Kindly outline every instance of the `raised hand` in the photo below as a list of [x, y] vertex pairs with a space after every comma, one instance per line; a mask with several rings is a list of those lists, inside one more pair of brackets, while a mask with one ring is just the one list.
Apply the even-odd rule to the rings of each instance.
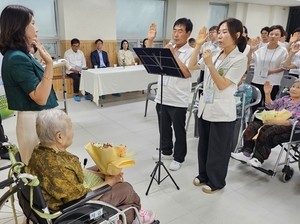
[[157, 32], [156, 28], [156, 24], [155, 23], [151, 23], [148, 33], [148, 40], [153, 41], [155, 39], [156, 35], [156, 30]]
[[257, 49], [259, 45], [260, 41], [260, 38], [258, 37], [254, 38], [251, 38], [248, 43], [250, 47], [251, 50], [253, 51]]
[[32, 42], [32, 44], [36, 46], [38, 50], [40, 55], [45, 62], [47, 66], [48, 63], [49, 64], [53, 64], [53, 61], [51, 56], [46, 50], [42, 44], [41, 44], [37, 38], [34, 38]]
[[293, 33], [295, 34], [291, 34], [289, 42], [292, 43], [296, 42], [298, 39], [298, 32]]
[[269, 81], [265, 81], [264, 86], [264, 90], [265, 94], [270, 94], [272, 92], [273, 86], [274, 85], [271, 85]]
[[202, 27], [200, 31], [199, 30], [198, 35], [196, 39], [196, 45], [201, 45], [207, 40], [209, 36], [206, 32], [206, 27], [204, 27], [206, 26]]
[[290, 53], [294, 54], [298, 52], [300, 49], [300, 44], [294, 44], [292, 50], [291, 48]]

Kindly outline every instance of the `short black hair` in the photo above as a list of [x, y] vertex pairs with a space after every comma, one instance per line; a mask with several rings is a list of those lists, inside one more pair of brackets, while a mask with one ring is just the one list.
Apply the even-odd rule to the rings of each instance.
[[300, 32], [300, 27], [299, 27], [295, 29], [294, 32], [295, 33], [296, 32]]
[[191, 38], [187, 41], [190, 43], [196, 42], [195, 41], [195, 39], [193, 38]]
[[190, 19], [184, 18], [179, 18], [181, 19], [176, 20], [173, 26], [173, 28], [177, 25], [185, 25], [186, 34], [188, 32], [192, 32], [193, 28], [193, 24]]
[[266, 26], [262, 28], [260, 32], [261, 34], [263, 31], [267, 31], [269, 34], [269, 28], [270, 27]]
[[103, 41], [101, 39], [97, 39], [95, 42], [96, 45], [99, 41], [103, 44]]
[[284, 29], [281, 25], [274, 25], [270, 27], [269, 32], [269, 33], [274, 30], [277, 29], [279, 29], [281, 33], [281, 37], [285, 36], [284, 35], [285, 30]]
[[218, 30], [218, 26], [213, 26], [209, 28], [209, 31], [216, 30], [217, 31]]
[[80, 43], [79, 39], [75, 38], [74, 37], [71, 41], [71, 46], [74, 44], [80, 44]]

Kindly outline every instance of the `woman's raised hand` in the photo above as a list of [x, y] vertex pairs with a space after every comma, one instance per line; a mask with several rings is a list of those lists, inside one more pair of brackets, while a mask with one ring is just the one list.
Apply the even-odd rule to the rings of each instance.
[[248, 43], [250, 47], [251, 50], [253, 51], [257, 49], [259, 45], [260, 41], [260, 37], [255, 37], [257, 38], [251, 38]]
[[270, 94], [272, 91], [273, 85], [270, 84], [270, 81], [265, 81], [264, 86], [264, 90], [265, 94]]
[[45, 61], [46, 65], [53, 64], [53, 61], [51, 56], [46, 50], [42, 44], [41, 44], [37, 38], [34, 38], [32, 44], [36, 46], [38, 50], [40, 55], [44, 61]]
[[198, 35], [196, 39], [196, 45], [201, 45], [207, 40], [209, 35], [206, 33], [206, 27], [204, 26], [198, 33]]
[[293, 48], [289, 51], [293, 54], [297, 53], [300, 49], [300, 44], [296, 43], [298, 44], [294, 44]]
[[298, 39], [298, 32], [294, 32], [296, 33], [290, 35], [290, 39], [289, 42], [292, 43], [296, 42]]

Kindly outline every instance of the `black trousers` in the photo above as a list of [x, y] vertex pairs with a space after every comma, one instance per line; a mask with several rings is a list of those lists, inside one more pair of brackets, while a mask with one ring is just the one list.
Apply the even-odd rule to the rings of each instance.
[[[158, 104], [156, 104], [156, 109], [158, 117], [159, 125], [160, 130], [160, 122], [162, 122], [162, 129], [160, 132], [162, 140], [161, 144], [162, 154], [167, 155], [173, 155], [175, 161], [180, 163], [184, 162], [187, 151], [186, 132], [185, 128], [185, 124], [187, 108], [183, 108], [164, 105]], [[172, 126], [173, 126], [175, 137], [174, 150], [174, 154], [173, 151], [173, 138], [172, 140], [173, 135]], [[162, 117], [162, 121], [160, 117], [160, 113]]]
[[200, 181], [205, 183], [213, 189], [222, 189], [226, 184], [225, 178], [226, 178], [231, 151], [235, 121], [231, 122], [212, 122], [203, 120], [201, 115], [198, 121], [199, 140], [198, 147], [198, 161], [199, 171], [198, 178]]
[[[266, 106], [264, 104], [265, 100], [264, 85], [253, 83], [251, 83], [251, 85], [256, 86], [260, 91], [262, 95], [262, 97], [260, 103], [256, 105], [252, 106], [252, 112], [255, 112], [256, 111], [258, 107], [262, 107]], [[271, 99], [274, 100], [276, 99], [276, 96], [279, 91], [279, 87], [278, 85], [274, 85], [271, 93]]]
[[69, 73], [71, 74], [66, 74], [73, 79], [73, 90], [75, 94], [78, 94], [79, 93], [79, 89], [80, 79], [81, 74]]

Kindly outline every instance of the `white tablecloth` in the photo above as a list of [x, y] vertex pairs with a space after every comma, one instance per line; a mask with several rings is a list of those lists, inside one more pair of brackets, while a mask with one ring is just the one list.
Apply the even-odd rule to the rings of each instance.
[[[112, 67], [97, 69], [93, 69], [83, 70], [81, 74], [80, 89], [84, 93], [86, 91], [93, 95], [93, 101], [99, 106], [99, 96], [109, 94], [126, 92], [142, 90], [146, 90], [149, 83], [152, 82], [156, 82], [158, 79], [158, 75], [148, 74], [143, 65], [139, 65], [137, 66], [128, 66], [124, 68], [122, 67]], [[192, 72], [192, 82], [196, 82], [196, 80], [199, 75], [199, 70], [197, 70]]]
[[93, 101], [99, 106], [99, 96], [116, 93], [128, 92], [132, 91], [145, 90], [150, 82], [154, 82], [158, 80], [158, 75], [148, 74], [143, 65], [139, 65], [137, 66], [128, 66], [124, 68], [122, 67], [113, 67], [97, 69], [93, 69], [83, 70], [81, 74], [80, 89], [82, 91], [86, 91], [93, 95]]

